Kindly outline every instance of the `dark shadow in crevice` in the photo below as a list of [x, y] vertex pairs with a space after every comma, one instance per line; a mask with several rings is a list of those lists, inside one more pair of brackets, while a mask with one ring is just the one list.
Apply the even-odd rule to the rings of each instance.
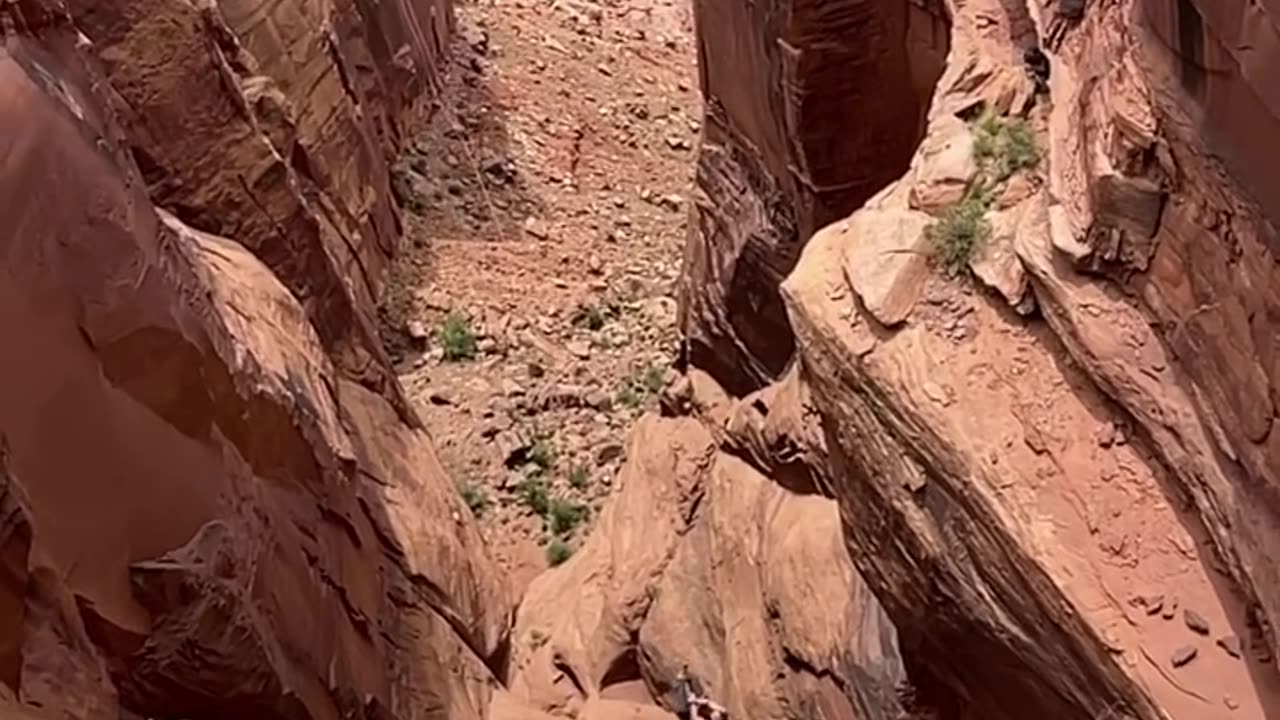
[[624, 650], [622, 654], [615, 658], [606, 670], [600, 682], [601, 692], [612, 686], [618, 684], [642, 681], [642, 675], [640, 669], [638, 655], [633, 645]]

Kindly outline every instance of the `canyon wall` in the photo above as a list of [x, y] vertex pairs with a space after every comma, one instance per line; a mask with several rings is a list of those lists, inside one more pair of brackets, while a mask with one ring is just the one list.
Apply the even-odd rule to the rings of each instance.
[[694, 3], [701, 83], [705, 104], [704, 128], [697, 168], [697, 188], [680, 287], [681, 324], [692, 363], [710, 369], [735, 394], [744, 394], [781, 375], [792, 354], [793, 342], [777, 287], [795, 263], [806, 239], [819, 227], [854, 210], [883, 185], [901, 174], [920, 139], [929, 98], [948, 49], [944, 9], [931, 1], [853, 0], [833, 3], [810, 0], [771, 0], [745, 4], [700, 0]]
[[[1276, 173], [1265, 141], [1279, 116], [1260, 68], [1276, 66], [1275, 9], [1264, 3], [1131, 2], [1087, 3], [1078, 18], [1064, 3], [969, 2], [948, 4], [950, 48], [912, 157], [858, 200], [856, 212], [797, 236], [794, 218], [752, 210], [760, 236], [796, 238], [790, 243], [721, 242], [702, 207], [686, 256], [685, 317], [694, 362], [736, 389], [769, 380], [793, 353], [828, 447], [826, 466], [854, 564], [893, 620], [911, 680], [950, 713], [967, 717], [1144, 718], [1271, 717], [1280, 712], [1276, 667], [1277, 567], [1268, 550], [1280, 538], [1271, 432], [1274, 414]], [[1031, 131], [1035, 162], [988, 185], [979, 212], [988, 234], [953, 279], [934, 261], [933, 227], [968, 195], [992, 149], [978, 150], [990, 116]], [[698, 181], [712, 208], [741, 208], [777, 150], [764, 140], [738, 146], [748, 158], [715, 183], [706, 179], [724, 155], [715, 99], [733, 85], [703, 73], [709, 116]], [[760, 267], [791, 268], [782, 288], [788, 320], [761, 323], [770, 332], [750, 342], [726, 318], [769, 316], [765, 302], [735, 302], [730, 280], [761, 279], [753, 288], [772, 287]], [[768, 130], [801, 145], [804, 128], [780, 111]], [[1047, 72], [1037, 79], [1025, 53], [1043, 37]], [[703, 46], [713, 47], [719, 32], [703, 28]]]
[[406, 405], [373, 331], [373, 295], [400, 232], [385, 167], [402, 138], [430, 111], [451, 20], [442, 2], [221, 4], [22, 1], [0, 7], [5, 46], [0, 51], [0, 207], [7, 222], [0, 234], [0, 331], [7, 340], [0, 367], [0, 705], [19, 716], [94, 719], [151, 717], [374, 718], [481, 718], [505, 664], [512, 600], [420, 424]]

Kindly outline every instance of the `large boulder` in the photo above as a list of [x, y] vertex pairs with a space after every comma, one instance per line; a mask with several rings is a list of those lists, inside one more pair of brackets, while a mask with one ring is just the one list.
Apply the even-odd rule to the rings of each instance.
[[[5, 28], [21, 28], [0, 50], [0, 203], [7, 221], [0, 233], [0, 335], [9, 340], [0, 362], [0, 700], [9, 712], [86, 720], [144, 717], [377, 718], [481, 718], [505, 657], [512, 598], [422, 429], [398, 407], [398, 391], [369, 379], [393, 377], [373, 345], [358, 373], [343, 350], [341, 317], [369, 319], [369, 297], [348, 289], [360, 280], [319, 246], [282, 248], [279, 242], [310, 242], [289, 217], [320, 216], [327, 191], [352, 191], [371, 204], [360, 212], [331, 206], [326, 214], [369, 224], [387, 206], [386, 175], [340, 172], [326, 191], [299, 182], [278, 148], [244, 103], [247, 81], [216, 8], [167, 3], [69, 6], [19, 1], [0, 9]], [[315, 147], [345, 158], [356, 148], [318, 129]], [[272, 263], [280, 254], [294, 255], [312, 270]], [[366, 229], [351, 249], [358, 257], [376, 237]], [[230, 238], [191, 226], [211, 217]], [[389, 148], [371, 144], [371, 169]], [[290, 104], [305, 115], [308, 99], [300, 94]]]

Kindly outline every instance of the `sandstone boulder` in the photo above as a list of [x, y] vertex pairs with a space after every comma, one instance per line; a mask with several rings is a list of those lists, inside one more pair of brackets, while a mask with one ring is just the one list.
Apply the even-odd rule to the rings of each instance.
[[953, 115], [942, 115], [931, 125], [916, 154], [917, 161], [913, 169], [910, 196], [911, 208], [935, 215], [963, 198], [978, 169], [975, 161], [973, 133], [963, 120]]
[[1026, 235], [1028, 230], [1024, 225], [1028, 204], [1022, 203], [1008, 209], [993, 213], [989, 217], [991, 231], [987, 240], [975, 253], [969, 264], [975, 278], [983, 284], [999, 293], [1009, 305], [1024, 312], [1034, 306], [1029, 297], [1030, 288], [1027, 272], [1015, 250], [1015, 239]]
[[855, 213], [848, 219], [829, 226], [815, 235], [813, 240], [821, 240], [824, 234], [848, 235], [850, 241], [843, 243], [842, 269], [846, 280], [871, 315], [884, 326], [895, 326], [906, 320], [922, 290], [930, 269], [931, 244], [925, 232], [932, 220], [926, 213], [903, 208], [885, 207], [886, 203], [872, 203]]

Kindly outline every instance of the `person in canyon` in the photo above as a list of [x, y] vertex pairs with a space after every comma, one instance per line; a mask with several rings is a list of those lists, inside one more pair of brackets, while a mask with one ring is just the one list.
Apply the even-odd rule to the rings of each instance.
[[693, 718], [707, 718], [711, 720], [728, 720], [727, 711], [721, 706], [707, 698], [703, 693], [702, 685], [696, 678], [690, 675], [687, 665], [684, 665], [678, 675], [673, 691], [673, 711], [682, 720], [689, 720]]

